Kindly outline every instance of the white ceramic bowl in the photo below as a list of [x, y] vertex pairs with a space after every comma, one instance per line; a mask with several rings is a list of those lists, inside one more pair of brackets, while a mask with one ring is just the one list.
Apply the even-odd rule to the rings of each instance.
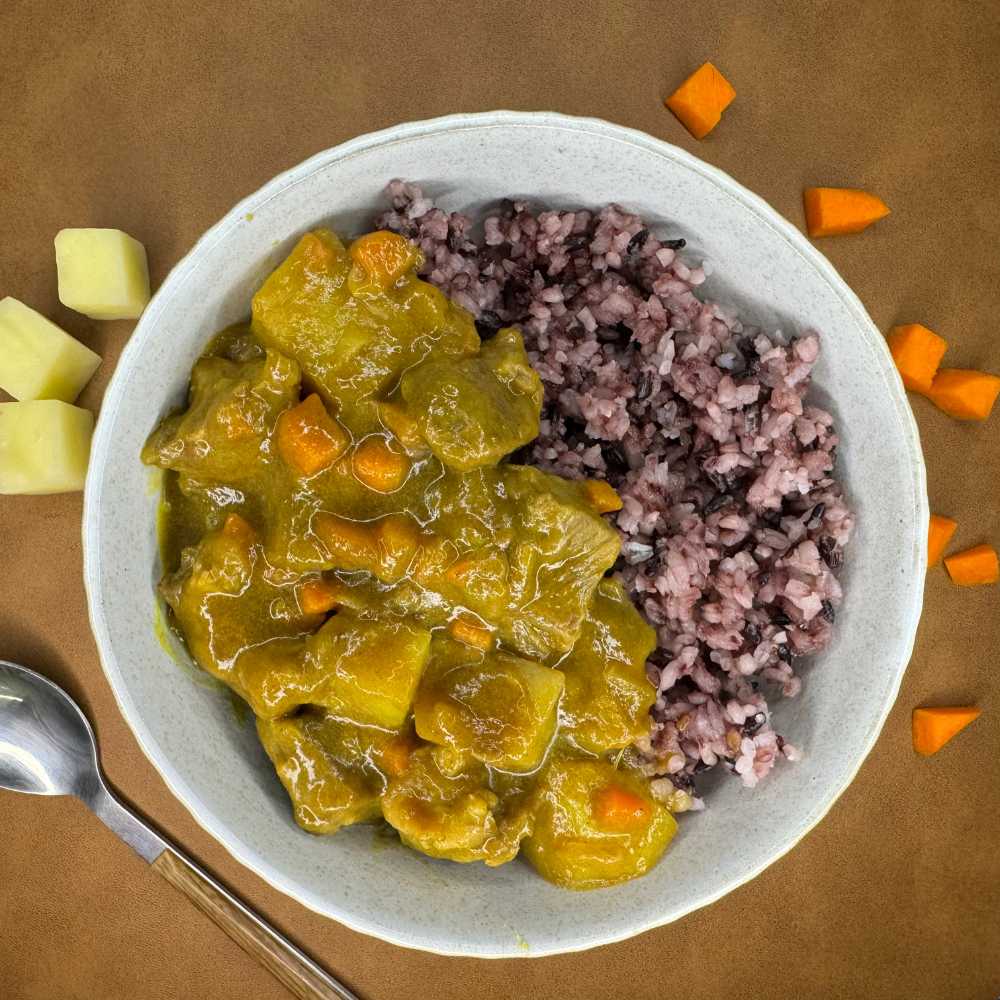
[[[442, 953], [481, 956], [541, 955], [602, 945], [670, 921], [718, 898], [762, 871], [816, 824], [852, 779], [880, 732], [908, 661], [922, 601], [927, 513], [924, 470], [916, 428], [885, 344], [858, 300], [819, 251], [769, 206], [716, 169], [661, 141], [605, 122], [547, 114], [496, 112], [400, 125], [326, 151], [276, 178], [228, 213], [172, 271], [143, 315], [108, 388], [94, 441], [85, 502], [85, 572], [92, 625], [108, 679], [142, 748], [172, 790], [202, 825], [243, 863], [306, 906], [357, 929], [398, 944]], [[787, 332], [815, 326], [824, 341], [814, 392], [834, 412], [843, 441], [839, 466], [859, 521], [844, 573], [846, 595], [832, 647], [806, 670], [802, 696], [775, 705], [776, 726], [805, 751], [801, 763], [781, 766], [753, 792], [732, 779], [718, 783], [706, 812], [680, 818], [680, 833], [661, 864], [648, 876], [612, 889], [577, 894], [553, 888], [520, 862], [497, 869], [432, 861], [404, 849], [380, 849], [370, 827], [351, 828], [332, 838], [315, 838], [294, 826], [289, 804], [249, 725], [239, 725], [228, 698], [176, 663], [157, 636], [154, 584], [159, 574], [155, 522], [157, 500], [138, 451], [160, 416], [183, 400], [191, 366], [211, 334], [248, 314], [251, 295], [304, 231], [323, 222], [350, 236], [368, 227], [385, 183], [398, 176], [417, 181], [446, 208], [478, 210], [508, 193], [526, 194], [559, 206], [620, 202], [689, 239], [689, 256], [710, 258], [715, 268], [704, 294], [738, 306], [745, 316]]]

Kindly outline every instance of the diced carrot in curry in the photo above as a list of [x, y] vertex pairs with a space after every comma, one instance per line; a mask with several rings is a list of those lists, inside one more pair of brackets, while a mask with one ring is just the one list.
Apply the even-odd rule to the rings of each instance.
[[348, 436], [341, 426], [329, 415], [319, 395], [314, 393], [295, 406], [283, 412], [278, 418], [275, 433], [276, 448], [283, 461], [298, 475], [311, 476], [330, 466], [348, 447]]
[[414, 268], [420, 257], [420, 251], [404, 237], [389, 231], [377, 231], [360, 237], [352, 243], [349, 249], [350, 258], [363, 269], [369, 281], [382, 289], [390, 288], [406, 273]]
[[307, 581], [300, 586], [297, 591], [297, 596], [300, 609], [304, 614], [323, 614], [330, 611], [339, 606], [341, 602], [343, 586], [337, 582], [320, 578]]
[[804, 206], [808, 233], [810, 237], [820, 237], [858, 233], [890, 213], [888, 206], [877, 196], [858, 189], [819, 187], [810, 187], [804, 191]]
[[604, 480], [586, 480], [583, 487], [587, 500], [598, 513], [607, 513], [620, 510], [623, 504], [619, 494]]
[[320, 270], [329, 266], [334, 261], [334, 254], [333, 247], [314, 232], [309, 232], [302, 237], [297, 249], [309, 267], [315, 270]]
[[391, 493], [400, 487], [406, 479], [410, 470], [410, 462], [406, 456], [392, 449], [386, 440], [381, 435], [370, 435], [357, 445], [352, 457], [352, 467], [355, 477], [367, 487], [379, 493]]
[[471, 646], [485, 650], [491, 648], [493, 644], [493, 635], [491, 630], [483, 625], [472, 621], [464, 617], [459, 617], [450, 622], [449, 631], [454, 638]]
[[372, 525], [372, 535], [379, 554], [380, 578], [386, 581], [394, 581], [402, 578], [407, 572], [424, 539], [419, 526], [411, 514], [395, 513], [384, 516]]
[[896, 366], [907, 389], [923, 393], [928, 393], [948, 346], [947, 341], [921, 324], [894, 325], [887, 336], [887, 342]]
[[981, 714], [979, 708], [971, 707], [938, 707], [914, 709], [912, 716], [912, 736], [914, 749], [922, 755], [929, 756], [935, 753], [972, 722]]
[[405, 771], [413, 752], [417, 747], [416, 741], [403, 734], [387, 742], [382, 748], [379, 754], [379, 762], [383, 771], [391, 778], [397, 778]]
[[667, 106], [695, 138], [702, 139], [718, 124], [724, 111], [736, 96], [735, 89], [711, 62], [706, 62], [686, 79], [664, 102]]
[[595, 791], [592, 797], [592, 809], [595, 821], [601, 827], [608, 830], [627, 832], [643, 826], [648, 822], [651, 811], [651, 805], [644, 799], [618, 784], [609, 784]]
[[989, 417], [1000, 390], [1000, 377], [975, 370], [953, 369], [941, 369], [935, 377], [927, 394], [934, 404], [953, 417], [964, 420], [984, 420]]
[[1000, 564], [996, 550], [989, 545], [983, 544], [945, 558], [945, 566], [953, 582], [961, 586], [971, 586], [995, 584], [1000, 580]]
[[321, 510], [313, 518], [312, 525], [314, 533], [320, 540], [341, 569], [349, 570], [358, 569], [371, 570], [379, 561], [379, 550], [373, 531], [367, 523], [361, 523]]
[[385, 516], [374, 524], [372, 530], [378, 544], [388, 553], [408, 552], [412, 554], [421, 542], [421, 532], [418, 524], [413, 517], [407, 514], [396, 513]]

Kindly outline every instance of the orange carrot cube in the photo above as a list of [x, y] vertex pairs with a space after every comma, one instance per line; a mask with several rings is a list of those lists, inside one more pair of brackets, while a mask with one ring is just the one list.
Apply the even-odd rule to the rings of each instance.
[[948, 345], [945, 340], [921, 324], [894, 325], [887, 337], [888, 345], [897, 368], [907, 389], [923, 393], [928, 393]]
[[941, 369], [934, 379], [927, 395], [940, 409], [959, 420], [984, 420], [989, 417], [1000, 390], [1000, 377], [975, 370], [953, 369]]
[[936, 566], [940, 560], [957, 527], [957, 522], [949, 518], [931, 513], [929, 525], [928, 548], [928, 566]]
[[914, 750], [922, 755], [929, 756], [937, 752], [958, 733], [981, 715], [980, 709], [973, 707], [937, 707], [935, 708], [915, 708], [912, 714], [912, 735]]
[[620, 510], [623, 504], [619, 494], [604, 480], [585, 480], [583, 488], [587, 499], [596, 512], [603, 514]]
[[405, 273], [414, 269], [421, 259], [420, 251], [403, 236], [389, 231], [376, 231], [360, 237], [351, 244], [349, 253], [353, 261], [362, 268], [368, 281], [380, 288], [388, 288], [395, 284]]
[[348, 444], [347, 433], [328, 413], [320, 397], [315, 392], [295, 406], [281, 413], [276, 424], [275, 441], [278, 453], [285, 463], [296, 473], [303, 476], [311, 476], [330, 466], [345, 450]]
[[493, 643], [492, 630], [479, 623], [460, 617], [451, 621], [449, 628], [452, 637], [468, 645], [485, 650], [490, 649]]
[[333, 581], [320, 578], [305, 582], [297, 589], [297, 597], [300, 609], [304, 615], [323, 614], [332, 610], [340, 604], [342, 586]]
[[857, 233], [890, 213], [888, 206], [878, 197], [862, 190], [841, 188], [814, 187], [804, 190], [804, 204], [808, 234], [812, 237], [818, 237]]
[[706, 62], [686, 79], [665, 101], [666, 105], [696, 139], [702, 139], [718, 124], [724, 111], [736, 96], [736, 91], [712, 63]]
[[631, 791], [617, 784], [609, 784], [593, 792], [591, 803], [595, 822], [604, 829], [624, 832], [642, 827], [647, 824], [651, 811], [650, 803]]
[[971, 586], [995, 584], [1000, 580], [1000, 564], [996, 550], [989, 545], [983, 544], [945, 558], [945, 566], [953, 582], [961, 586]]
[[371, 435], [359, 443], [354, 452], [352, 459], [352, 467], [355, 477], [371, 490], [381, 493], [390, 493], [399, 488], [406, 479], [410, 469], [410, 463], [406, 456], [392, 449], [381, 435]]

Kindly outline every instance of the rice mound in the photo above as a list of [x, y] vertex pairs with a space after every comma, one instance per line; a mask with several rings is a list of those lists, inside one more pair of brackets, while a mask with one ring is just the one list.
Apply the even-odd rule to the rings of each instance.
[[478, 241], [470, 217], [440, 210], [416, 186], [396, 179], [386, 187], [391, 206], [375, 223], [418, 243], [426, 259], [420, 274], [474, 314], [483, 337], [510, 323], [522, 328], [530, 357], [546, 386], [540, 435], [514, 458], [572, 478], [603, 477], [621, 494], [624, 508], [614, 516], [624, 544], [616, 572], [658, 634], [659, 645], [646, 667], [657, 692], [649, 737], [638, 744], [655, 793], [677, 810], [702, 807], [694, 777], [721, 764], [751, 787], [770, 772], [779, 757], [796, 760], [800, 752], [772, 728], [765, 693], [794, 697], [802, 687], [795, 661], [828, 646], [842, 593], [836, 574], [855, 522], [834, 472], [838, 440], [831, 415], [806, 400], [821, 342], [812, 330], [789, 341], [744, 325], [732, 311], [694, 294], [709, 274], [708, 264], [694, 266], [679, 255], [684, 239], [659, 239], [638, 217], [611, 203], [597, 212], [532, 210], [525, 201], [503, 200], [498, 212], [485, 217]]

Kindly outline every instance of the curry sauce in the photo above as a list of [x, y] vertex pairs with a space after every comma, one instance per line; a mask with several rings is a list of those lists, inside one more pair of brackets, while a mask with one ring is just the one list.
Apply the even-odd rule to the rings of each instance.
[[250, 704], [262, 743], [290, 797], [298, 825], [315, 834], [332, 834], [345, 825], [384, 818], [410, 847], [436, 857], [498, 866], [522, 849], [542, 875], [567, 888], [607, 885], [642, 874], [659, 858], [676, 829], [670, 813], [651, 796], [644, 778], [621, 762], [622, 750], [646, 732], [654, 693], [644, 669], [656, 637], [609, 573], [619, 553], [619, 537], [601, 514], [616, 508], [617, 496], [604, 482], [569, 481], [506, 459], [538, 434], [543, 389], [514, 327], [481, 342], [470, 315], [416, 275], [420, 252], [400, 236], [378, 231], [345, 246], [328, 230], [308, 233], [253, 298], [251, 322], [219, 333], [193, 368], [187, 407], [163, 420], [144, 447], [143, 461], [166, 469], [161, 534], [165, 574], [159, 588], [194, 660]]

